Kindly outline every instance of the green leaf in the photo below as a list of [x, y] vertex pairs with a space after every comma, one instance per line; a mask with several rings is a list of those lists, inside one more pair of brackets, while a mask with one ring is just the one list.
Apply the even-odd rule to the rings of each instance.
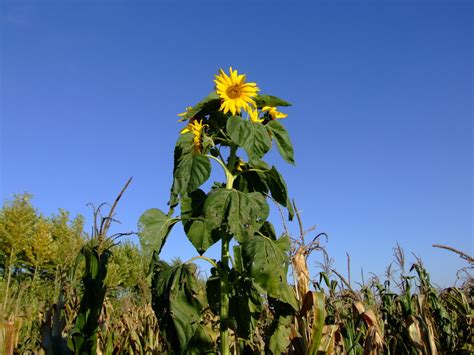
[[261, 172], [251, 171], [244, 171], [238, 175], [233, 184], [234, 188], [240, 191], [245, 192], [260, 192], [264, 194], [268, 193], [269, 191], [266, 181], [266, 174]]
[[184, 195], [181, 201], [181, 216], [185, 232], [187, 236], [200, 255], [202, 255], [206, 250], [220, 239], [220, 234], [210, 228], [203, 216], [203, 208], [207, 195], [202, 190], [198, 189], [186, 195]]
[[276, 142], [279, 151], [281, 156], [288, 162], [295, 165], [294, 156], [294, 151], [293, 146], [289, 137], [288, 133], [284, 127], [280, 122], [276, 120], [272, 120], [265, 126], [268, 128]]
[[273, 240], [277, 240], [277, 238], [275, 230], [273, 225], [269, 221], [265, 221], [259, 231], [261, 233], [267, 237]]
[[232, 189], [217, 189], [210, 193], [204, 205], [204, 217], [211, 230], [216, 230], [220, 229], [222, 225], [226, 225], [229, 233], [235, 237], [237, 241], [242, 242], [252, 236], [257, 231], [268, 216], [269, 212], [269, 207], [263, 195], [257, 192], [249, 193], [245, 193]]
[[239, 338], [250, 339], [257, 325], [258, 320], [262, 314], [263, 305], [261, 296], [250, 278], [238, 275], [232, 283], [231, 288], [232, 291], [229, 300], [229, 317], [231, 321], [231, 325], [237, 332]]
[[187, 192], [191, 192], [198, 188], [209, 178], [211, 170], [211, 165], [208, 157], [200, 154], [187, 154], [181, 159], [175, 175], [176, 192], [183, 194]]
[[280, 106], [290, 106], [292, 105], [288, 102], [284, 100], [274, 96], [270, 95], [259, 94], [253, 99], [256, 103], [258, 108], [261, 108], [265, 106], [271, 106], [275, 107]]
[[275, 201], [286, 207], [287, 207], [288, 198], [287, 187], [285, 181], [281, 175], [274, 166], [271, 167], [273, 168], [266, 173], [266, 181], [271, 194]]
[[199, 325], [201, 318], [201, 314], [204, 304], [203, 294], [196, 277], [196, 265], [192, 264], [179, 264], [172, 266], [163, 261], [159, 260], [156, 253], [152, 266], [153, 270], [152, 289], [152, 306], [158, 320], [161, 332], [171, 349], [182, 352], [186, 349], [190, 340], [194, 337]]
[[143, 213], [139, 219], [138, 226], [139, 231], [138, 233], [142, 250], [147, 254], [151, 254], [154, 250], [159, 254], [170, 232], [173, 225], [177, 223], [180, 219], [169, 217], [160, 210], [155, 208], [152, 208]]
[[[260, 318], [263, 307], [262, 298], [251, 278], [245, 276], [233, 269], [229, 273], [229, 315], [230, 327], [235, 330], [240, 338], [250, 339], [257, 324], [258, 319]], [[206, 287], [207, 298], [210, 307], [214, 314], [219, 315], [220, 299], [220, 279], [215, 269], [211, 270], [212, 276], [207, 280]]]
[[246, 268], [254, 279], [256, 283], [262, 287], [270, 296], [288, 304], [297, 310], [297, 303], [293, 291], [287, 282], [286, 276], [288, 271], [289, 259], [287, 254], [290, 248], [290, 240], [286, 235], [275, 241], [263, 236], [257, 234], [243, 243], [242, 247], [243, 257]]
[[210, 113], [210, 112], [218, 109], [220, 105], [220, 99], [216, 92], [214, 91], [194, 106], [183, 118], [188, 119], [192, 118], [196, 116], [202, 117]]
[[243, 119], [239, 116], [232, 116], [227, 121], [227, 131], [233, 142], [243, 148], [251, 161], [257, 161], [265, 155], [271, 148], [271, 139], [269, 133], [261, 123], [248, 121]]
[[211, 165], [208, 157], [195, 151], [193, 140], [193, 134], [189, 132], [179, 137], [175, 149], [174, 158], [173, 185], [172, 183], [170, 204], [172, 208], [178, 204], [178, 196], [195, 190], [201, 186], [209, 177], [211, 172]]
[[200, 219], [192, 222], [184, 226], [185, 232], [188, 238], [196, 249], [200, 255], [204, 254], [207, 249], [218, 241], [219, 241], [221, 236], [216, 230], [212, 230], [204, 219]]

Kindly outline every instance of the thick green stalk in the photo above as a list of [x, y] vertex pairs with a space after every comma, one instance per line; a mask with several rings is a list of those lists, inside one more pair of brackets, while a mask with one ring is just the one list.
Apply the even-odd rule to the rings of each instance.
[[[222, 237], [221, 252], [221, 263], [219, 272], [220, 280], [220, 341], [221, 355], [230, 355], [230, 345], [228, 325], [229, 307], [229, 284], [228, 280], [229, 262], [230, 257], [229, 254], [229, 247], [231, 236], [223, 233]], [[211, 155], [206, 155], [211, 159], [215, 160], [224, 170], [226, 178], [226, 189], [232, 189], [235, 177], [221, 159], [218, 158]], [[236, 159], [236, 147], [231, 147], [231, 150], [229, 160], [229, 165], [233, 166]]]
[[[229, 283], [228, 279], [229, 251], [229, 246], [231, 237], [224, 233], [222, 237], [221, 256], [220, 285], [220, 328], [221, 350], [221, 355], [230, 355], [230, 344], [228, 324], [229, 310]], [[233, 189], [234, 176], [225, 165], [221, 161], [221, 164], [224, 169], [226, 176], [226, 189]], [[235, 161], [236, 157], [236, 148], [231, 149], [229, 161]]]

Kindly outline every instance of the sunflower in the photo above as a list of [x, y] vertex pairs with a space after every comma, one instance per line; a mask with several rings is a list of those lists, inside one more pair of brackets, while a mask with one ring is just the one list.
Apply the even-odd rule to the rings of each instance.
[[271, 116], [272, 120], [284, 118], [288, 116], [289, 115], [277, 111], [276, 107], [270, 106], [266, 106], [262, 108], [263, 113], [264, 112], [269, 112], [267, 113]]
[[261, 122], [265, 121], [263, 119], [259, 119], [259, 114], [258, 109], [251, 109], [251, 107], [248, 111], [249, 115], [251, 121], [257, 123], [257, 122]]
[[194, 138], [193, 140], [196, 151], [200, 152], [202, 147], [201, 144], [201, 139], [204, 128], [208, 126], [207, 124], [203, 124], [201, 119], [199, 122], [198, 120], [194, 120], [191, 122], [184, 128], [180, 131], [180, 134], [184, 134], [188, 132], [192, 132], [194, 134]]
[[230, 111], [233, 115], [240, 113], [242, 109], [249, 110], [251, 105], [256, 107], [256, 105], [253, 99], [259, 90], [255, 83], [245, 83], [246, 77], [245, 75], [238, 75], [237, 70], [233, 70], [230, 66], [230, 74], [229, 76], [220, 68], [220, 75], [215, 75], [216, 79], [214, 81], [216, 85], [216, 91], [222, 100], [220, 110], [226, 113]]

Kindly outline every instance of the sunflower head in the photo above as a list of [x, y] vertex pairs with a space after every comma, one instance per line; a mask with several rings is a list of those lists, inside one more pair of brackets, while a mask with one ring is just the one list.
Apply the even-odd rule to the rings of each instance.
[[259, 114], [258, 109], [255, 108], [255, 109], [250, 108], [248, 111], [249, 116], [251, 121], [256, 123], [259, 122], [263, 122], [264, 120], [259, 118]]
[[231, 66], [228, 75], [220, 68], [220, 74], [215, 76], [216, 92], [222, 100], [220, 110], [225, 113], [230, 112], [234, 115], [241, 112], [242, 109], [249, 110], [251, 106], [256, 106], [256, 105], [253, 99], [259, 90], [255, 83], [246, 83], [246, 75], [238, 75], [237, 70], [233, 70]]
[[202, 120], [193, 120], [192, 122], [188, 123], [188, 125], [180, 131], [180, 134], [184, 134], [188, 132], [192, 132], [194, 134], [194, 138], [193, 140], [195, 148], [197, 152], [200, 152], [202, 147], [201, 142], [202, 133], [205, 127], [209, 126], [208, 125], [202, 123]]
[[277, 111], [276, 107], [270, 106], [265, 106], [262, 108], [262, 112], [267, 112], [273, 120], [284, 118], [288, 116], [289, 115]]

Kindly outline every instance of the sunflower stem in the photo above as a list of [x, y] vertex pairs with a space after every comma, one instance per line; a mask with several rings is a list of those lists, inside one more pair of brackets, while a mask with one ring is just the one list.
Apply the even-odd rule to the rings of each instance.
[[222, 238], [221, 259], [220, 282], [220, 339], [221, 355], [229, 355], [230, 353], [229, 332], [228, 328], [229, 304], [229, 299], [228, 292], [229, 294], [228, 272], [229, 250], [230, 238], [224, 234]]
[[[221, 355], [230, 355], [230, 346], [228, 322], [229, 312], [229, 282], [228, 278], [229, 270], [229, 261], [230, 257], [229, 252], [229, 248], [231, 236], [224, 232], [222, 236], [221, 253], [220, 287], [220, 341]], [[227, 167], [220, 159], [215, 159], [224, 169], [226, 176], [226, 189], [232, 189], [235, 176], [229, 171], [229, 166], [235, 166], [237, 148], [233, 145], [230, 150], [229, 163]]]

